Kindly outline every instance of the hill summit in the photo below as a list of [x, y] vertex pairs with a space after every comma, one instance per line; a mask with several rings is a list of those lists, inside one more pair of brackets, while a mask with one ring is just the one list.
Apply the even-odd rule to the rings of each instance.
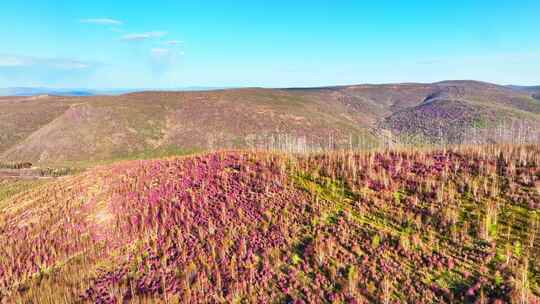
[[471, 303], [481, 301], [493, 303], [537, 303], [540, 295], [540, 151], [537, 146], [486, 146], [482, 147], [422, 151], [346, 152], [296, 156], [270, 153], [222, 152], [158, 160], [124, 162], [95, 168], [79, 175], [37, 184], [18, 194], [13, 192], [0, 201], [0, 245], [5, 251], [0, 257], [0, 301], [52, 303], [77, 301], [101, 303], [133, 302], [206, 303], [262, 302], [433, 303]]

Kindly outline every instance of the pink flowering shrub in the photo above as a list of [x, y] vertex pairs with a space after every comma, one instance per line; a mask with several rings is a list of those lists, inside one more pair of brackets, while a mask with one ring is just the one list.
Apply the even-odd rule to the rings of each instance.
[[[340, 152], [299, 156], [241, 152], [223, 152], [173, 159], [126, 162], [93, 169], [80, 175], [53, 182], [39, 189], [15, 196], [0, 213], [0, 302], [35, 302], [46, 292], [50, 299], [67, 299], [71, 302], [116, 303], [155, 301], [170, 303], [449, 303], [538, 303], [540, 272], [540, 219], [537, 215], [540, 193], [535, 187], [540, 179], [540, 154], [536, 146], [465, 148], [429, 151]], [[73, 275], [62, 270], [83, 268]]]

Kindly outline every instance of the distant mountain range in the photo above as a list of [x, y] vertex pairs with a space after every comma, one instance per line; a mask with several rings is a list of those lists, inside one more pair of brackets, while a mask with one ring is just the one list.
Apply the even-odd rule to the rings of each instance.
[[[29, 87], [20, 87], [0, 88], [0, 96], [37, 96], [41, 95], [62, 96], [87, 96], [108, 95], [112, 96], [138, 92], [153, 91], [167, 91], [171, 92], [178, 91], [205, 91], [227, 89], [233, 89], [236, 87], [220, 87], [198, 86], [189, 86], [191, 87], [173, 88], [169, 88], [165, 89], [161, 88], [154, 88], [106, 89], [64, 88]], [[508, 85], [507, 87], [513, 90], [527, 92], [540, 97], [540, 86], [530, 86]], [[310, 89], [324, 89], [339, 88], [340, 86], [328, 87], [314, 87]], [[290, 90], [305, 90], [311, 88], [290, 88]]]
[[[112, 96], [136, 92], [164, 90], [162, 89], [145, 88], [125, 89], [88, 89], [80, 88], [70, 89], [54, 88], [32, 87], [13, 87], [11, 88], [0, 88], [0, 96], [37, 96], [41, 95], [62, 96], [87, 96], [108, 95]], [[225, 89], [225, 87], [204, 87], [188, 87], [173, 89], [165, 89], [168, 91], [199, 91], [221, 89]]]
[[43, 95], [66, 96], [82, 96], [105, 95], [116, 95], [124, 93], [129, 91], [120, 90], [116, 91], [102, 91], [82, 89], [54, 89], [50, 88], [28, 87], [16, 87], [14, 88], [4, 88], [0, 89], [0, 96], [34, 96]]

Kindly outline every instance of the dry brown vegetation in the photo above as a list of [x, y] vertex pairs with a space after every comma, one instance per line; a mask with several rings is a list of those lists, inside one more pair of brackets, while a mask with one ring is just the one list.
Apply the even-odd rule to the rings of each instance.
[[141, 155], [166, 155], [170, 152], [228, 148], [265, 148], [271, 146], [292, 146], [295, 142], [304, 148], [296, 150], [326, 150], [355, 147], [366, 148], [389, 143], [438, 144], [501, 142], [523, 143], [537, 141], [540, 128], [540, 103], [531, 97], [532, 93], [484, 83], [468, 81], [455, 81], [430, 84], [365, 85], [306, 89], [242, 89], [201, 92], [148, 92], [114, 96], [74, 97], [23, 97], [2, 98], [0, 104], [0, 161], [29, 161], [43, 164], [120, 159]]

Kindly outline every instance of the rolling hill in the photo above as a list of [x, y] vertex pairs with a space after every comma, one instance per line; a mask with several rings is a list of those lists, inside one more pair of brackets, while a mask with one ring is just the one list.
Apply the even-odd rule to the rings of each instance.
[[[471, 81], [447, 81], [433, 84], [400, 84], [278, 89], [255, 88], [182, 92], [149, 91], [113, 96], [34, 96], [0, 97], [0, 247], [5, 249], [0, 256], [0, 303], [395, 303], [539, 303], [540, 291], [540, 103], [530, 91]], [[335, 148], [375, 148], [391, 143], [473, 143], [469, 146], [434, 148], [355, 151]], [[65, 164], [92, 167], [74, 174], [73, 168], [43, 168]], [[497, 141], [530, 145], [478, 145]], [[162, 157], [190, 152], [189, 156]], [[132, 158], [155, 158], [151, 160], [122, 160]]]
[[482, 146], [436, 150], [411, 150], [357, 153], [347, 152], [297, 156], [257, 152], [216, 152], [179, 158], [125, 162], [93, 168], [79, 175], [59, 179], [0, 183], [0, 294], [1, 303], [366, 303], [540, 303], [540, 153], [539, 146]]
[[43, 163], [57, 163], [79, 161], [97, 161], [130, 157], [138, 155], [167, 155], [173, 152], [225, 148], [271, 147], [288, 150], [307, 150], [356, 146], [371, 147], [387, 142], [420, 143], [468, 143], [512, 141], [527, 142], [538, 141], [540, 137], [540, 101], [533, 98], [529, 91], [473, 81], [446, 81], [432, 84], [359, 85], [334, 87], [277, 89], [263, 89], [259, 88], [182, 92], [144, 92], [113, 96], [66, 97], [62, 96], [0, 97], [0, 161], [27, 161]]

